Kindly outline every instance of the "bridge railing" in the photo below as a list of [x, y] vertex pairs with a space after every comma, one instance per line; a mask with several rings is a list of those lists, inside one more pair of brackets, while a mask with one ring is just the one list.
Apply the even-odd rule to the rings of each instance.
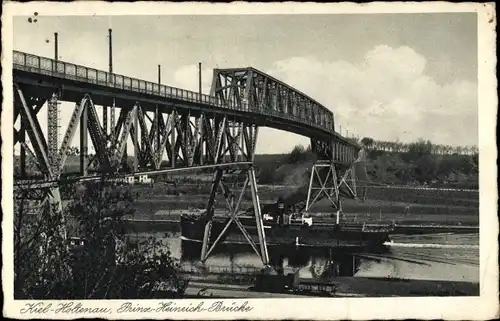
[[224, 101], [216, 97], [195, 92], [138, 79], [99, 70], [92, 68], [21, 52], [13, 51], [13, 61], [14, 69], [18, 69], [30, 72], [83, 82], [153, 95], [180, 100], [205, 104], [215, 107], [246, 112], [256, 112], [262, 114], [292, 121], [311, 126], [333, 134], [334, 132], [333, 124], [326, 122], [320, 117], [315, 117], [310, 113], [304, 113], [300, 115], [294, 115], [270, 109], [260, 108], [256, 106], [250, 106], [246, 103], [238, 104], [232, 101]]

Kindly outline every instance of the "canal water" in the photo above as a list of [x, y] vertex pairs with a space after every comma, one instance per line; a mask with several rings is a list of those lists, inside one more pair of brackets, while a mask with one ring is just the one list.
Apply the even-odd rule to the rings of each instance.
[[[357, 250], [319, 249], [290, 246], [270, 246], [268, 250], [271, 265], [277, 269], [288, 267], [298, 269], [300, 278], [329, 279], [339, 276], [366, 277], [387, 277], [397, 279], [410, 279], [456, 281], [479, 282], [479, 234], [463, 234], [443, 233], [441, 234], [417, 235], [408, 236], [402, 235], [391, 235], [391, 242], [387, 242], [383, 248], [361, 251]], [[254, 267], [261, 268], [262, 263], [259, 257], [255, 254], [250, 246], [244, 245], [230, 245], [222, 244], [216, 248], [207, 261], [205, 265], [236, 271], [240, 268]], [[153, 237], [161, 241], [184, 266], [199, 266], [200, 250], [200, 244], [182, 240], [178, 232], [163, 233], [141, 232], [129, 236], [136, 238]]]

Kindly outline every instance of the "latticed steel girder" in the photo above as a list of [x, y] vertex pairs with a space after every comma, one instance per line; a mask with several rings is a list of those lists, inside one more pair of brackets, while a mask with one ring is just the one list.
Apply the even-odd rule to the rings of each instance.
[[323, 198], [328, 198], [335, 210], [341, 210], [340, 197], [357, 198], [356, 177], [356, 167], [360, 164], [364, 166], [361, 159], [360, 148], [356, 148], [352, 146], [346, 145], [341, 142], [336, 140], [326, 141], [311, 139], [311, 150], [317, 155], [318, 161], [312, 166], [310, 177], [306, 206], [306, 212], [318, 201]]
[[214, 69], [214, 73], [211, 90], [211, 94], [224, 102], [230, 102], [243, 109], [258, 114], [273, 116], [274, 115], [292, 119], [298, 119], [302, 121], [304, 125], [304, 131], [307, 132], [307, 126], [323, 128], [332, 133], [334, 132], [334, 117], [332, 112], [313, 99], [284, 83], [254, 68], [241, 68], [239, 69]]
[[341, 197], [352, 198], [357, 198], [355, 163], [350, 165], [342, 164], [336, 164], [330, 161], [318, 161], [312, 166], [311, 171], [306, 204], [305, 211], [309, 211], [315, 203], [325, 198], [329, 200], [332, 206], [336, 210], [341, 210], [340, 201]]
[[360, 149], [349, 147], [338, 141], [320, 141], [311, 139], [311, 151], [317, 154], [318, 160], [311, 169], [306, 205], [306, 212], [318, 201], [323, 198], [327, 197], [335, 210], [341, 210], [340, 197], [357, 198], [356, 177], [356, 167], [359, 165], [365, 166], [361, 159]]
[[[333, 157], [335, 161], [349, 163], [354, 161], [360, 148], [356, 143], [337, 134], [334, 130], [334, 116], [332, 112], [313, 99], [284, 83], [254, 68], [239, 68], [235, 69], [214, 69], [211, 91], [211, 95], [226, 103], [235, 105], [239, 108], [254, 113], [260, 126], [268, 126], [298, 133], [309, 137], [320, 145], [327, 145], [322, 148], [317, 148], [320, 153], [324, 153], [328, 159]], [[277, 120], [273, 116], [292, 119], [299, 119], [302, 123], [294, 125], [290, 123]], [[317, 135], [317, 128], [327, 129], [328, 135]]]
[[[23, 120], [23, 129], [28, 133], [36, 158], [47, 178], [58, 178], [65, 167], [70, 148], [76, 132], [77, 125], [80, 124], [80, 175], [86, 175], [90, 165], [103, 172], [116, 172], [121, 164], [129, 136], [136, 152], [138, 165], [133, 171], [155, 170], [164, 167], [189, 167], [227, 162], [252, 161], [255, 150], [258, 127], [251, 123], [247, 123], [235, 117], [208, 113], [198, 113], [193, 116], [189, 110], [172, 109], [168, 112], [155, 112], [152, 118], [138, 100], [131, 106], [118, 106], [120, 113], [116, 124], [111, 124], [115, 135], [107, 135], [102, 126], [91, 94], [84, 94], [75, 105], [64, 135], [60, 148], [56, 149], [56, 162], [48, 156], [49, 146], [44, 138], [34, 110], [30, 105], [36, 105], [32, 102], [28, 103], [20, 86], [16, 85], [16, 96], [15, 103]], [[96, 153], [92, 156], [88, 155], [88, 136]], [[15, 131], [18, 142], [21, 133]]]
[[[33, 152], [25, 140], [24, 134], [18, 136], [19, 141], [21, 148], [21, 159], [24, 151], [29, 150], [28, 154], [32, 157], [37, 169], [41, 172], [45, 180], [57, 180], [60, 175], [59, 167], [61, 158], [56, 147], [50, 145], [57, 143], [57, 128], [53, 128], [54, 124], [48, 121], [48, 142], [46, 141], [36, 114], [41, 108], [44, 102], [48, 103], [49, 116], [57, 117], [57, 111], [49, 109], [58, 107], [58, 92], [51, 93], [50, 100], [45, 97], [35, 97], [29, 92], [24, 92], [22, 87], [18, 84], [14, 84], [14, 109], [19, 111], [14, 113], [15, 117], [21, 116], [21, 132], [27, 131]], [[47, 188], [40, 199], [41, 206], [39, 208], [40, 213], [43, 211], [48, 210], [50, 214], [55, 215], [62, 219], [62, 203], [59, 188], [56, 186]], [[63, 240], [67, 237], [64, 222], [63, 220], [58, 227], [58, 231]], [[20, 160], [21, 172], [25, 173], [26, 161]], [[55, 129], [55, 133], [50, 131]], [[51, 139], [50, 135], [54, 136]]]
[[[138, 167], [133, 171], [146, 173], [164, 168], [196, 168], [227, 163], [234, 164], [252, 164], [254, 157], [258, 132], [258, 126], [230, 116], [203, 112], [193, 115], [187, 110], [173, 108], [168, 112], [155, 111], [153, 116], [143, 109], [139, 100], [130, 106], [114, 106], [121, 110], [116, 124], [111, 124], [114, 135], [107, 135], [100, 121], [92, 94], [84, 93], [74, 105], [69, 122], [66, 124], [61, 146], [54, 151], [56, 157], [49, 157], [50, 149], [35, 113], [40, 109], [39, 104], [43, 101], [59, 106], [60, 101], [54, 101], [59, 97], [47, 91], [44, 97], [34, 97], [31, 88], [23, 88], [23, 84], [15, 84], [15, 108], [21, 117], [22, 128], [28, 135], [30, 144], [22, 140], [21, 131], [14, 130], [16, 134], [16, 140], [32, 155], [44, 177], [42, 182], [59, 182], [67, 162], [74, 138], [77, 134], [77, 128], [80, 127], [80, 177], [85, 178], [92, 163], [98, 171], [116, 173], [122, 163], [121, 160], [125, 152], [126, 141], [130, 136], [136, 153]], [[40, 186], [38, 191], [45, 191], [42, 203], [56, 213], [61, 211], [61, 199], [58, 183]], [[88, 136], [95, 151], [95, 156], [88, 155], [89, 147]], [[255, 174], [252, 169], [248, 180], [255, 185]], [[217, 172], [223, 172], [218, 167]]]
[[[204, 224], [204, 230], [201, 253], [201, 261], [205, 262], [217, 245], [219, 245], [227, 235], [228, 231], [233, 223], [237, 226], [239, 230], [243, 235], [245, 239], [255, 252], [260, 258], [264, 265], [269, 265], [269, 258], [263, 221], [258, 193], [254, 167], [250, 166], [244, 170], [245, 176], [245, 180], [238, 194], [237, 200], [232, 190], [223, 181], [223, 172], [220, 168], [215, 171], [205, 213], [200, 219]], [[249, 186], [251, 194], [257, 235], [253, 236], [248, 232], [246, 227], [240, 222], [239, 217], [242, 213], [240, 206], [246, 191]], [[214, 218], [215, 202], [217, 191], [221, 191], [225, 199], [227, 208], [229, 211], [227, 220], [222, 230], [215, 235], [212, 235], [212, 227]]]
[[[202, 112], [220, 116], [237, 117], [239, 122], [250, 123], [260, 126], [267, 126], [292, 132], [319, 140], [338, 141], [347, 149], [358, 146], [335, 132], [333, 113], [318, 102], [286, 84], [254, 68], [215, 69], [210, 96], [154, 83], [66, 62], [15, 51], [13, 57], [13, 71], [14, 81], [42, 89], [52, 89], [65, 88], [58, 96], [58, 100], [78, 102], [84, 93], [91, 93], [93, 102], [101, 106], [113, 106], [131, 108], [136, 100], [140, 102], [142, 110], [149, 112], [159, 110], [170, 114], [174, 108], [181, 114], [191, 111], [193, 117], [198, 117]], [[100, 130], [107, 136], [107, 120]], [[113, 116], [111, 126], [111, 137], [115, 136]], [[116, 109], [112, 108], [112, 116]], [[139, 155], [135, 159], [138, 164]], [[147, 144], [142, 147], [147, 150]], [[108, 115], [106, 110], [103, 115]]]

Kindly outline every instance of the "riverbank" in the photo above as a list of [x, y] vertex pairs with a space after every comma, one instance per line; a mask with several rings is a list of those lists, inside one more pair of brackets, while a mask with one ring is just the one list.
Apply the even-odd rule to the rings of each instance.
[[[442, 281], [426, 280], [414, 280], [383, 278], [353, 277], [338, 277], [333, 282], [337, 288], [331, 293], [324, 293], [324, 296], [335, 297], [397, 297], [404, 296], [408, 297], [429, 296], [475, 296], [479, 295], [479, 283], [467, 282]], [[216, 280], [193, 278], [190, 282], [185, 295], [192, 296], [204, 296], [223, 298], [232, 298], [239, 297], [243, 298], [284, 297], [306, 297], [311, 295], [287, 293], [278, 293], [260, 292], [251, 290], [251, 284], [241, 285], [237, 285], [217, 283]]]
[[[460, 215], [460, 221], [468, 220], [478, 225], [479, 217], [479, 193], [472, 191], [424, 190], [398, 189], [383, 189], [378, 188], [375, 193], [369, 193], [366, 199], [343, 199], [343, 208], [344, 212], [353, 214], [364, 213], [374, 216], [385, 215], [398, 215], [405, 213], [416, 216], [421, 215], [425, 216], [436, 215], [444, 218], [448, 215]], [[160, 210], [187, 209], [206, 207], [211, 186], [205, 182], [195, 184], [179, 183], [175, 185], [159, 182], [151, 186], [134, 186], [133, 190], [138, 194], [134, 207], [143, 214], [153, 214]], [[259, 195], [262, 204], [275, 203], [278, 198], [290, 199], [294, 201], [305, 201], [307, 196], [307, 188], [303, 186], [287, 186], [259, 185]], [[332, 211], [332, 207], [327, 198], [315, 203], [311, 210], [319, 213]], [[253, 206], [250, 192], [243, 195], [240, 208], [245, 210]], [[214, 206], [222, 209], [227, 205], [223, 195], [218, 193]], [[358, 195], [363, 195], [362, 191], [358, 191]]]
[[[401, 230], [396, 233], [412, 233], [418, 230], [422, 230], [422, 227], [432, 229], [442, 232], [462, 232], [471, 233], [478, 232], [479, 226], [479, 216], [462, 215], [408, 214], [403, 213], [395, 214], [379, 214], [377, 215], [369, 213], [343, 213], [340, 218], [340, 222], [348, 224], [364, 224], [385, 225], [393, 223]], [[160, 210], [153, 214], [141, 214], [137, 212], [127, 218], [135, 221], [137, 225], [147, 225], [154, 221], [158, 226], [165, 225], [171, 225], [180, 222], [180, 216], [185, 213], [193, 212], [195, 210]], [[333, 213], [310, 213], [313, 219], [313, 224], [335, 224], [336, 218]], [[214, 215], [217, 218], [226, 218], [228, 214], [226, 210], [216, 209]]]

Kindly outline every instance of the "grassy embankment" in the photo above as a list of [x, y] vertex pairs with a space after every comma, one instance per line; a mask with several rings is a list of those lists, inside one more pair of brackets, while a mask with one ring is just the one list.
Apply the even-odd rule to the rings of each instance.
[[[425, 151], [425, 147], [417, 145], [406, 153], [393, 153], [377, 151], [368, 151], [366, 159], [366, 173], [356, 173], [358, 180], [357, 193], [362, 196], [364, 186], [367, 192], [364, 200], [344, 200], [343, 207], [346, 220], [361, 221], [393, 221], [410, 224], [419, 223], [477, 225], [479, 220], [479, 193], [474, 191], [422, 190], [382, 187], [386, 185], [415, 185], [419, 187], [438, 186], [442, 188], [471, 188], [477, 181], [477, 157], [462, 155], [432, 155]], [[290, 154], [268, 155], [257, 155], [255, 161], [259, 184], [265, 185], [259, 188], [261, 202], [274, 202], [280, 196], [293, 201], [306, 199], [306, 187], [309, 180], [310, 170], [315, 160], [315, 156], [303, 148], [297, 147]], [[203, 181], [199, 175], [196, 179], [190, 179], [182, 174], [169, 176], [169, 180], [177, 182], [175, 186], [171, 184], [166, 185], [156, 184], [148, 193], [147, 188], [135, 187], [142, 190], [137, 201], [138, 208], [144, 214], [152, 214], [161, 209], [167, 214], [170, 209], [203, 208], [206, 203], [211, 176], [207, 175]], [[322, 200], [311, 209], [320, 216], [330, 216], [321, 213], [331, 213], [332, 209], [328, 201]], [[242, 204], [243, 208], [251, 207], [251, 199], [248, 192]], [[216, 207], [223, 208], [226, 202], [220, 195]]]
[[[345, 198], [343, 205], [346, 221], [380, 221], [384, 222], [395, 221], [402, 224], [426, 223], [445, 224], [477, 225], [479, 220], [478, 212], [479, 193], [474, 191], [419, 190], [411, 189], [400, 189], [364, 184], [358, 181], [358, 195], [362, 195], [364, 185], [367, 189], [366, 199], [351, 200]], [[167, 215], [175, 210], [184, 209], [204, 208], [207, 200], [212, 176], [210, 174], [193, 176], [182, 173], [163, 178], [169, 183], [155, 183], [153, 187], [149, 186], [134, 186], [137, 193], [136, 207], [142, 218], [159, 218]], [[314, 160], [313, 156], [303, 152], [302, 156], [278, 155], [257, 155], [256, 160], [257, 173], [259, 184], [266, 184], [259, 187], [260, 200], [264, 203], [273, 203], [280, 196], [294, 201], [306, 199], [306, 187], [309, 180], [310, 170]], [[318, 216], [328, 218], [333, 210], [327, 200], [321, 200], [312, 209]], [[250, 193], [246, 193], [242, 203], [242, 208], [248, 208], [252, 206]], [[216, 208], [225, 209], [225, 200], [220, 194], [217, 198]], [[385, 169], [394, 176], [394, 170]], [[372, 175], [368, 172], [368, 180], [372, 180]], [[377, 163], [372, 160], [367, 159], [372, 165]]]
[[[369, 150], [366, 159], [366, 172], [357, 174], [358, 181], [357, 186], [358, 195], [363, 195], [363, 187], [367, 190], [365, 199], [359, 200], [344, 199], [343, 207], [347, 220], [370, 221], [390, 221], [395, 220], [400, 223], [434, 222], [440, 224], [478, 225], [479, 193], [468, 191], [449, 191], [398, 189], [384, 187], [380, 185], [402, 185], [435, 186], [459, 188], [469, 188], [477, 185], [477, 155], [434, 155], [430, 153], [428, 143], [415, 143], [406, 153]], [[137, 217], [153, 219], [165, 215], [154, 215], [159, 212], [166, 214], [173, 210], [203, 208], [207, 202], [212, 176], [209, 172], [203, 173], [182, 172], [158, 178], [154, 186], [133, 186], [134, 190], [137, 194], [135, 204]], [[306, 187], [309, 180], [310, 170], [315, 159], [314, 155], [303, 148], [297, 147], [289, 154], [265, 155], [256, 155], [255, 163], [259, 185], [260, 200], [265, 203], [275, 202], [279, 196], [292, 201], [306, 200]], [[323, 200], [313, 207], [312, 211], [318, 213], [331, 213], [332, 209], [327, 200]], [[78, 157], [70, 156], [64, 170], [69, 173], [78, 170]], [[250, 193], [246, 193], [242, 203], [242, 208], [252, 207]], [[216, 205], [220, 209], [225, 208], [225, 199], [219, 194]], [[317, 214], [328, 218], [328, 214]]]

